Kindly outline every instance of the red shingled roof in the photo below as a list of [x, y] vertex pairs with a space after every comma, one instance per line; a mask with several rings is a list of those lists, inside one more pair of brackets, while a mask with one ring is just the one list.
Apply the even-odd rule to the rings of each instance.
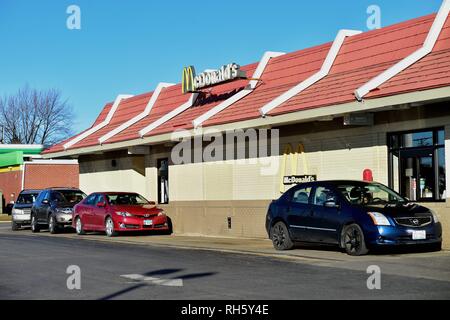
[[[354, 91], [359, 87], [386, 70], [421, 47], [435, 18], [434, 14], [384, 28], [360, 34], [346, 39], [328, 75], [324, 78], [271, 111], [268, 115], [276, 115], [314, 108], [322, 107], [355, 101]], [[319, 71], [332, 44], [327, 44], [283, 55], [270, 60], [255, 90], [245, 97], [203, 123], [203, 127], [261, 117], [258, 109], [315, 73]], [[450, 19], [449, 17], [432, 53], [388, 81], [365, 97], [369, 99], [450, 85]], [[238, 92], [248, 85], [248, 80], [236, 80], [204, 90], [192, 107], [145, 135], [152, 136], [180, 129], [193, 129], [192, 121]], [[140, 121], [105, 142], [105, 144], [134, 139], [138, 138], [140, 130], [186, 102], [190, 98], [190, 94], [182, 95], [180, 84], [163, 90], [150, 114]], [[152, 94], [148, 93], [122, 101], [109, 125], [71, 147], [73, 149], [98, 144], [98, 138], [112, 130], [144, 110]], [[257, 63], [242, 67], [250, 78], [257, 65]], [[45, 152], [50, 153], [62, 150], [62, 142]], [[101, 122], [106, 116], [109, 104], [103, 110], [96, 123]]]
[[92, 126], [76, 135], [60, 142], [59, 143], [54, 145], [50, 148], [45, 150], [42, 152], [43, 154], [64, 151], [64, 144], [76, 138], [85, 132], [89, 130], [99, 124], [105, 120], [113, 104], [113, 102], [111, 102], [106, 104], [92, 125]]

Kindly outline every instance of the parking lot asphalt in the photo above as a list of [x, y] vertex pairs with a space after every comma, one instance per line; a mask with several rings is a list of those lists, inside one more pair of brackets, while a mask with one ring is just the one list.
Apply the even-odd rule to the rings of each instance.
[[[433, 294], [434, 290], [425, 294], [426, 290], [421, 293], [415, 291], [414, 296], [425, 298], [450, 298], [450, 251], [432, 252], [421, 250], [386, 250], [360, 257], [351, 257], [332, 247], [306, 247], [302, 246], [290, 251], [278, 252], [274, 250], [270, 241], [262, 239], [239, 239], [173, 235], [169, 236], [145, 234], [135, 234], [112, 238], [108, 238], [100, 233], [79, 236], [69, 231], [54, 236], [45, 231], [35, 234], [28, 229], [15, 232], [11, 231], [9, 223], [0, 223], [0, 247], [5, 250], [4, 240], [12, 241], [13, 246], [26, 246], [26, 243], [45, 243], [44, 250], [37, 249], [33, 255], [38, 255], [38, 261], [47, 258], [59, 258], [47, 253], [53, 251], [52, 244], [56, 245], [61, 241], [77, 247], [97, 248], [105, 245], [115, 255], [115, 247], [118, 251], [132, 247], [139, 251], [146, 252], [177, 252], [170, 260], [170, 266], [183, 261], [182, 257], [194, 253], [199, 257], [199, 261], [203, 261], [202, 256], [209, 257], [225, 257], [231, 254], [237, 261], [241, 260], [245, 266], [247, 260], [261, 259], [261, 261], [276, 261], [282, 265], [298, 265], [318, 270], [358, 274], [360, 278], [367, 277], [367, 267], [373, 265], [379, 266], [384, 276], [405, 278], [405, 281], [429, 281], [441, 284], [435, 288], [445, 287], [449, 289], [446, 293]], [[123, 274], [141, 274], [131, 270]], [[0, 270], [0, 275], [6, 274]], [[328, 278], [329, 274], [323, 275]], [[23, 251], [19, 248], [17, 252]]]

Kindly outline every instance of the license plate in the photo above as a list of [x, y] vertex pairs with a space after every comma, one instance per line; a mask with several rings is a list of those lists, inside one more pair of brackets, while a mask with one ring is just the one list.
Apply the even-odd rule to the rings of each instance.
[[413, 231], [412, 234], [412, 239], [415, 240], [425, 240], [426, 238], [426, 232], [425, 230], [421, 230], [419, 231]]
[[151, 220], [144, 220], [143, 224], [146, 226], [150, 226], [153, 225], [153, 221]]

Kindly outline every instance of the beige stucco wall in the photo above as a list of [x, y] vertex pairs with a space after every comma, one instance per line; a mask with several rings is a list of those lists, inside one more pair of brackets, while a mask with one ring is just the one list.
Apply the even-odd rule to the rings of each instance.
[[135, 171], [130, 169], [130, 170], [107, 171], [87, 174], [80, 174], [80, 189], [87, 193], [106, 191], [129, 192], [136, 192], [141, 194], [150, 200], [150, 195], [148, 191], [146, 177]]
[[[280, 172], [284, 156], [274, 156], [265, 158], [179, 165], [169, 165], [169, 192], [170, 204], [165, 207], [174, 224], [174, 232], [181, 234], [196, 234], [237, 237], [266, 237], [264, 225], [268, 202], [280, 196], [280, 177], [293, 173], [288, 156], [285, 171]], [[375, 180], [388, 185], [388, 164], [387, 133], [392, 132], [446, 126], [446, 166], [450, 169], [450, 115], [436, 114], [429, 116], [421, 111], [415, 116], [410, 110], [401, 112], [408, 119], [403, 119], [396, 110], [392, 116], [379, 118], [376, 126], [347, 128], [340, 126], [338, 120], [331, 123], [317, 123], [293, 125], [288, 128], [282, 128], [280, 134], [280, 150], [282, 154], [285, 144], [291, 144], [295, 150], [299, 142], [305, 146], [305, 153], [297, 158], [296, 174], [316, 174], [320, 180], [345, 179], [361, 180], [364, 169], [371, 169]], [[127, 154], [121, 154], [118, 168], [111, 168], [108, 164], [113, 155], [103, 161], [101, 156], [86, 160], [80, 159], [80, 187], [87, 192], [103, 190], [134, 191], [142, 194], [152, 200], [157, 200], [157, 159], [170, 157], [170, 150], [167, 146], [151, 147], [151, 154], [145, 156], [145, 167], [142, 171]], [[445, 247], [450, 250], [450, 193], [447, 203], [430, 204], [440, 215], [444, 230]], [[232, 229], [228, 228], [227, 217], [232, 217]], [[447, 179], [447, 189], [450, 190], [450, 179]]]

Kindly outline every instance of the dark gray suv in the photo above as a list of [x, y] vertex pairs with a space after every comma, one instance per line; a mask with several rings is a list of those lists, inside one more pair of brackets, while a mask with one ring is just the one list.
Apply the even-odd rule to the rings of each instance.
[[71, 227], [72, 223], [72, 217], [73, 207], [85, 198], [87, 196], [81, 190], [72, 188], [50, 188], [42, 191], [37, 198], [31, 210], [31, 230], [35, 233], [41, 231], [39, 230], [48, 228], [51, 234], [55, 234], [63, 228], [66, 227]]

